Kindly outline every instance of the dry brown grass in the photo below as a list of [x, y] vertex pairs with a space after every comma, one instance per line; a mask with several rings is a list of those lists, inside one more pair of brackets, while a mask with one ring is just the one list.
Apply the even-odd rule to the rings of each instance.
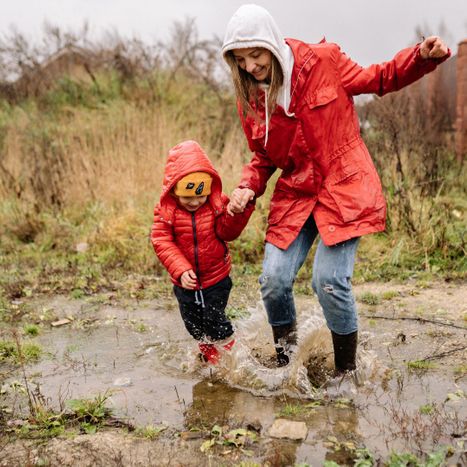
[[[80, 205], [90, 201], [132, 206], [136, 203], [156, 200], [159, 194], [166, 157], [170, 148], [184, 139], [195, 139], [202, 145], [223, 177], [227, 191], [232, 189], [238, 180], [245, 153], [245, 143], [238, 127], [234, 126], [226, 136], [226, 142], [222, 152], [204, 142], [211, 140], [209, 122], [201, 120], [198, 126], [189, 128], [180, 124], [171, 117], [169, 110], [148, 106], [140, 108], [127, 103], [118, 103], [113, 108], [94, 111], [91, 115], [88, 110], [76, 109], [60, 121], [54, 129], [44, 126], [39, 134], [31, 135], [31, 127], [39, 124], [33, 120], [40, 117], [23, 114], [17, 117], [16, 125], [10, 127], [5, 140], [5, 153], [3, 164], [12, 176], [20, 190], [20, 198], [39, 209], [55, 205], [59, 206]], [[3, 184], [3, 196], [12, 195], [7, 186]]]

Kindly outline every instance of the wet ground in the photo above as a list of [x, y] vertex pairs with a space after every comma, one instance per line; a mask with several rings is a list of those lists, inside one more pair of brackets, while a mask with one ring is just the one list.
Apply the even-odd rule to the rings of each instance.
[[[274, 352], [271, 333], [260, 302], [250, 303], [247, 315], [236, 320], [236, 344], [231, 352], [223, 353], [220, 366], [207, 366], [199, 361], [195, 344], [185, 331], [173, 299], [117, 304], [110, 295], [99, 300], [73, 300], [62, 297], [44, 298], [34, 306], [53, 315], [55, 320], [66, 318], [69, 322], [58, 327], [45, 326], [33, 340], [48, 352], [39, 362], [26, 366], [26, 376], [30, 386], [52, 407], [59, 407], [67, 400], [107, 393], [110, 397], [108, 401], [116, 416], [134, 426], [165, 426], [156, 441], [141, 440], [120, 430], [53, 440], [39, 446], [30, 441], [10, 440], [0, 445], [0, 465], [20, 465], [40, 459], [65, 465], [233, 465], [248, 461], [264, 465], [322, 465], [327, 460], [350, 466], [361, 448], [366, 448], [376, 461], [388, 458], [392, 452], [431, 453], [443, 446], [451, 446], [451, 463], [465, 463], [466, 420], [467, 410], [466, 342], [467, 288], [465, 284], [440, 282], [428, 284], [369, 284], [355, 288], [355, 295], [360, 298], [360, 341], [358, 357], [359, 370], [351, 376], [335, 379], [331, 378], [332, 358], [331, 340], [314, 296], [297, 296], [299, 348], [291, 364], [285, 368], [274, 368], [269, 364]], [[11, 390], [13, 381], [23, 382], [24, 377], [19, 370], [0, 367], [4, 379], [4, 396], [17, 417], [28, 412], [27, 400]], [[271, 437], [270, 429], [279, 418], [306, 423], [306, 436], [298, 441]], [[206, 440], [222, 438], [211, 429], [217, 425], [225, 432], [237, 428], [247, 429], [254, 434], [245, 445], [219, 444], [200, 450]], [[418, 361], [430, 362], [431, 368], [420, 368]], [[194, 437], [185, 435], [190, 429]]]

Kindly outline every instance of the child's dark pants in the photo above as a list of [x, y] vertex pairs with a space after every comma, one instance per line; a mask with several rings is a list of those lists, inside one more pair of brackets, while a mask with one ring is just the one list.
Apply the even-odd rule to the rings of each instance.
[[[201, 298], [200, 291], [189, 290], [178, 286], [174, 286], [174, 292], [179, 304], [180, 312], [186, 328], [193, 338], [200, 341], [206, 338], [214, 341], [226, 339], [233, 334], [233, 329], [231, 323], [224, 313], [232, 286], [231, 277], [227, 277], [212, 286], [202, 290], [203, 301]], [[204, 300], [204, 307], [201, 305]]]

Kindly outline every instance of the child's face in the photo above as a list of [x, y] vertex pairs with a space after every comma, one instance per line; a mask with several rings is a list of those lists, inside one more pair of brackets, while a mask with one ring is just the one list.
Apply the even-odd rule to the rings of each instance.
[[208, 197], [206, 196], [196, 196], [188, 197], [178, 196], [178, 201], [181, 206], [187, 210], [191, 212], [195, 212], [197, 210], [206, 203]]

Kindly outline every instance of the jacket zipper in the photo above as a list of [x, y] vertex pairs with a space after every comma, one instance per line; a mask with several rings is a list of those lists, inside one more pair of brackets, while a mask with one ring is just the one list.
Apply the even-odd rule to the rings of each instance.
[[223, 243], [224, 251], [224, 263], [228, 263], [227, 262], [229, 251], [227, 245], [224, 241]]
[[197, 276], [200, 289], [201, 290], [203, 289], [202, 288], [199, 271], [199, 267], [198, 248], [198, 243], [197, 238], [196, 227], [195, 212], [191, 212], [192, 218], [192, 225], [193, 231], [194, 245], [195, 267], [196, 276]]

